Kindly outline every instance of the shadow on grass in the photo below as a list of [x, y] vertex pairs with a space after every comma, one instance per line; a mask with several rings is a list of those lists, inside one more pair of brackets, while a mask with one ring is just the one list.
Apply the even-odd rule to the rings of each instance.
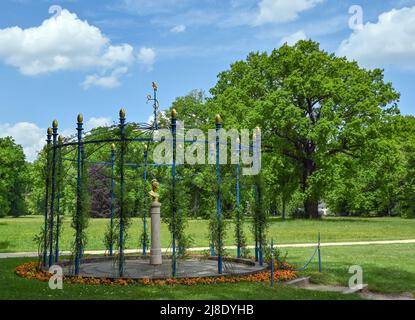
[[0, 244], [0, 250], [4, 250], [8, 248], [9, 248], [10, 244], [10, 242], [8, 241], [1, 241]]
[[[284, 220], [280, 217], [271, 217], [269, 218], [270, 222], [291, 223], [302, 221], [311, 223], [314, 222], [319, 223], [317, 222], [326, 223], [336, 223], [338, 224], [344, 222], [350, 222], [359, 223], [363, 222], [368, 223], [373, 223], [375, 217], [371, 218], [371, 217], [331, 217], [318, 219], [296, 218], [291, 217], [287, 218]], [[385, 223], [390, 221], [384, 221]], [[248, 219], [245, 220], [248, 221]]]
[[367, 266], [363, 266], [364, 277], [364, 281], [369, 285], [369, 289], [373, 291], [383, 292], [400, 293], [407, 292], [411, 292], [415, 294], [415, 273], [400, 269], [394, 268], [380, 268], [373, 265], [369, 265]]
[[366, 217], [362, 218], [356, 217], [358, 218], [348, 218], [338, 217], [334, 217], [332, 218], [324, 218], [320, 220], [310, 220], [313, 221], [320, 221], [326, 223], [340, 223], [344, 222], [361, 223], [373, 223], [374, 220], [370, 218]]
[[[397, 294], [408, 292], [415, 294], [415, 273], [396, 268], [380, 267], [373, 264], [362, 265], [363, 273], [363, 283], [368, 285], [368, 289], [373, 292]], [[316, 272], [314, 266], [311, 266], [303, 274], [310, 276], [313, 283], [320, 284], [326, 284], [348, 286], [349, 278], [354, 275], [348, 272], [349, 265], [342, 263], [330, 263], [329, 265], [323, 266], [323, 273]]]

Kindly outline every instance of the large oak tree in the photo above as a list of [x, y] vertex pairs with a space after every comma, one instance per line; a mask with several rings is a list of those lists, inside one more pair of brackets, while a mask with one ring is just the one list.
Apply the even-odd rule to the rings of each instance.
[[295, 46], [285, 45], [269, 54], [265, 53], [251, 53], [246, 60], [237, 62], [231, 65], [230, 69], [219, 74], [217, 85], [211, 90], [214, 109], [222, 114], [228, 126], [252, 128], [258, 125], [262, 128], [263, 138], [263, 147], [277, 157], [281, 157], [293, 163], [304, 196], [304, 210], [309, 217], [318, 217], [318, 204], [321, 199], [326, 169], [331, 167], [337, 156], [359, 157], [362, 149], [374, 146], [382, 135], [384, 126], [390, 117], [398, 112], [396, 105], [399, 95], [390, 84], [384, 81], [383, 71], [378, 69], [368, 70], [362, 68], [356, 63], [321, 50], [318, 43], [311, 41], [299, 41]]

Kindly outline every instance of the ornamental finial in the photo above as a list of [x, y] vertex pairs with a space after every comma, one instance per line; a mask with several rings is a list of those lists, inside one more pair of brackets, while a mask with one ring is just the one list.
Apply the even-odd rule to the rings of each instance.
[[173, 108], [171, 112], [171, 117], [174, 119], [176, 119], [177, 115], [177, 110]]
[[78, 123], [83, 123], [83, 121], [84, 119], [82, 114], [80, 114], [82, 113], [78, 114], [77, 119]]
[[60, 135], [58, 137], [58, 143], [61, 144], [63, 143], [63, 137], [64, 136]]
[[259, 126], [258, 125], [255, 129], [254, 134], [255, 139], [257, 137], [261, 134], [261, 130]]
[[152, 86], [154, 91], [157, 91], [158, 89], [157, 83], [154, 81], [153, 83], [152, 81]]
[[114, 143], [111, 145], [112, 152], [113, 151], [117, 150], [116, 149], [116, 147]]
[[47, 134], [50, 135], [54, 134], [53, 133], [52, 127], [51, 129], [50, 126], [47, 130]]
[[126, 113], [124, 109], [122, 108], [119, 113], [120, 119], [124, 120], [126, 116]]
[[218, 113], [215, 118], [216, 123], [218, 124], [222, 123], [222, 120], [220, 115]]
[[58, 121], [56, 120], [54, 120], [52, 124], [52, 127], [55, 129], [59, 128], [58, 127]]

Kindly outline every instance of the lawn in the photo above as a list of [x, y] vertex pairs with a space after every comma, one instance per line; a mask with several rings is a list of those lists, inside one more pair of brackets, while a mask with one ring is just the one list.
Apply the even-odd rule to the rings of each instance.
[[[53, 291], [49, 289], [46, 283], [19, 278], [14, 273], [14, 268], [20, 264], [31, 261], [31, 259], [14, 258], [0, 260], [0, 299], [144, 299], [229, 299], [233, 300], [242, 299], [250, 300], [259, 299], [358, 299], [357, 295], [347, 295], [332, 293], [315, 292], [287, 287], [283, 288], [279, 285], [272, 290], [267, 283], [247, 283], [186, 286], [165, 286], [157, 287], [129, 286], [125, 287], [113, 286], [93, 286], [65, 284], [62, 291]], [[310, 264], [309, 268], [299, 275], [310, 275], [313, 282], [327, 284], [347, 285], [350, 275], [347, 271], [351, 265], [362, 265], [364, 282], [368, 284], [370, 290], [375, 292], [392, 293], [415, 292], [415, 244], [400, 244], [398, 245], [384, 245], [333, 247], [322, 248], [323, 268], [323, 273], [318, 273], [316, 260]], [[289, 248], [288, 253], [288, 261], [300, 265], [304, 263], [312, 253], [312, 248]]]
[[[321, 231], [322, 242], [379, 240], [415, 239], [415, 220], [405, 220], [398, 218], [339, 218], [326, 218], [317, 221], [303, 220], [292, 220], [282, 221], [278, 219], [271, 219], [268, 235], [279, 243], [307, 243], [316, 241], [317, 233]], [[43, 218], [39, 216], [29, 216], [20, 218], [6, 218], [0, 219], [0, 252], [27, 252], [36, 251], [36, 246], [33, 240], [34, 236], [38, 233], [43, 223]], [[109, 221], [105, 219], [91, 219], [89, 223], [87, 250], [104, 249], [103, 236]], [[208, 246], [208, 222], [204, 220], [189, 220], [186, 232], [193, 237], [193, 246]], [[127, 248], [139, 248], [139, 238], [142, 228], [142, 221], [138, 218], [133, 218], [127, 241]], [[70, 226], [70, 220], [68, 216], [64, 221], [63, 234], [61, 240], [61, 250], [69, 250], [73, 238], [73, 230]], [[169, 247], [171, 238], [166, 224], [162, 224], [162, 247]], [[227, 234], [224, 245], [234, 245], [233, 236], [234, 232], [233, 223], [227, 222]], [[249, 244], [254, 244], [250, 231], [249, 221], [245, 227]]]
[[173, 300], [177, 299], [184, 300], [190, 299], [199, 300], [256, 300], [260, 299], [269, 300], [273, 299], [280, 300], [300, 299], [321, 300], [346, 299], [358, 299], [356, 295], [348, 296], [336, 293], [332, 293], [314, 292], [305, 290], [290, 288], [283, 288], [279, 286], [272, 288], [266, 283], [247, 283], [183, 286], [179, 285], [173, 286], [105, 286], [65, 284], [63, 290], [49, 290], [48, 284], [35, 280], [29, 280], [18, 277], [14, 273], [14, 268], [18, 265], [31, 260], [29, 259], [5, 259], [0, 261], [0, 300], [10, 299], [27, 300], [48, 299], [89, 300], [104, 300], [109, 299], [114, 300], [121, 299], [130, 300], [134, 299], [143, 300]]
[[[352, 276], [348, 272], [350, 266], [355, 265], [361, 266], [363, 270], [363, 279], [364, 283], [368, 284], [370, 291], [387, 293], [397, 293], [410, 292], [415, 295], [415, 244], [395, 244], [391, 245], [348, 246], [342, 247], [322, 247], [323, 274], [318, 273], [318, 267], [316, 258], [302, 274], [311, 276], [312, 281], [316, 283], [329, 284], [336, 284], [347, 286], [349, 277]], [[288, 253], [287, 262], [294, 263], [299, 266], [303, 265], [312, 253], [313, 248], [288, 248]]]

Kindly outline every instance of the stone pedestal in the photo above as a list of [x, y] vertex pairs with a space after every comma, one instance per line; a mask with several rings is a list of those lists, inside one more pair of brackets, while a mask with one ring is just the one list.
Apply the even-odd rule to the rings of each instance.
[[161, 245], [160, 234], [160, 210], [161, 204], [158, 202], [153, 202], [150, 209], [151, 221], [151, 250], [150, 265], [161, 265], [162, 263]]

